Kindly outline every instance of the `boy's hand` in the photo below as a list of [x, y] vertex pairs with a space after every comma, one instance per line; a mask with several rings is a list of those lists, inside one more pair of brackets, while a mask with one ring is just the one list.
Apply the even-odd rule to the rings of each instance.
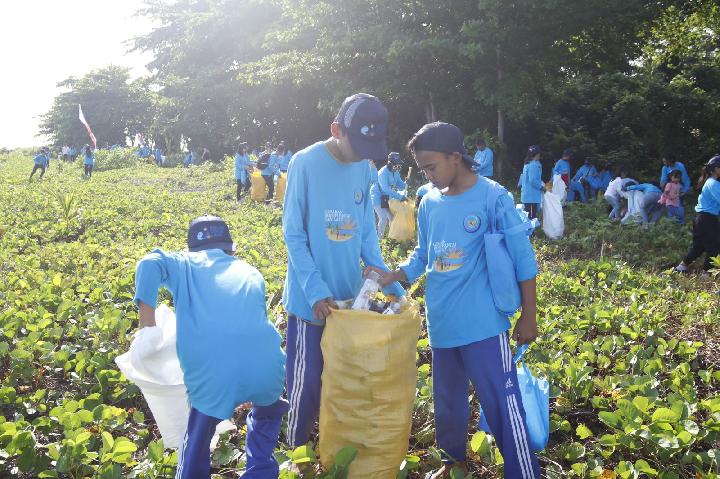
[[338, 309], [337, 305], [331, 297], [320, 300], [313, 305], [313, 315], [316, 320], [325, 320], [331, 313], [331, 308]]
[[402, 281], [408, 281], [404, 271], [401, 269], [399, 269], [391, 272], [383, 272], [379, 281], [380, 286], [384, 288], [385, 287], [392, 283]]
[[523, 344], [529, 344], [537, 338], [538, 332], [536, 318], [536, 310], [530, 311], [523, 308], [521, 315], [514, 328], [512, 338], [516, 341], [518, 345]]
[[366, 278], [369, 274], [369, 273], [374, 271], [375, 272], [382, 277], [383, 275], [387, 274], [387, 271], [386, 271], [374, 266], [366, 266], [364, 270], [363, 271], [363, 278]]
[[155, 308], [139, 300], [138, 308], [139, 306], [139, 329], [146, 327], [151, 327], [156, 326], [155, 317]]

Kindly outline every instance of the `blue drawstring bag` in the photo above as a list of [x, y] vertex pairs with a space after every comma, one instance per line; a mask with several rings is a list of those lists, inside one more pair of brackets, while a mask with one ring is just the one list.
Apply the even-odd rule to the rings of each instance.
[[[522, 360], [522, 368], [517, 370], [518, 385], [525, 413], [527, 429], [531, 448], [538, 453], [546, 447], [549, 437], [550, 430], [549, 417], [549, 383], [543, 379], [535, 378], [527, 367], [523, 358], [529, 346], [525, 344], [519, 347], [513, 360], [516, 364]], [[479, 428], [488, 433], [492, 433], [487, 422], [484, 411], [480, 409]]]

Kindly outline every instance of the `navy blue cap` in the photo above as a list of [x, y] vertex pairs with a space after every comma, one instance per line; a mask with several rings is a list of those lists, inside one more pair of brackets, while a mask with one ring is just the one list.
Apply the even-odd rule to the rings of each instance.
[[542, 151], [539, 145], [531, 145], [528, 149], [528, 154], [529, 156], [533, 156], [537, 154], [542, 153]]
[[388, 120], [388, 111], [377, 97], [363, 93], [357, 93], [345, 99], [337, 115], [335, 120], [340, 126], [342, 131], [348, 135], [353, 152], [359, 157], [363, 159], [384, 160], [387, 154], [386, 135]]
[[720, 155], [715, 155], [707, 162], [706, 167], [709, 170], [715, 168], [720, 167]]
[[400, 153], [396, 152], [390, 152], [388, 156], [388, 162], [391, 164], [395, 165], [399, 165], [403, 164], [403, 161], [401, 156]]
[[573, 150], [569, 148], [568, 148], [563, 151], [563, 156], [567, 156], [572, 157], [574, 154]]
[[461, 154], [462, 158], [471, 165], [476, 166], [474, 159], [467, 152], [464, 143], [464, 137], [460, 129], [455, 125], [443, 122], [433, 122], [425, 125], [415, 133], [412, 151], [434, 151], [451, 154], [456, 152]]
[[189, 226], [187, 240], [188, 247], [191, 252], [201, 251], [211, 249], [220, 249], [226, 251], [234, 251], [234, 245], [227, 225], [224, 220], [216, 216], [204, 215], [192, 221]]

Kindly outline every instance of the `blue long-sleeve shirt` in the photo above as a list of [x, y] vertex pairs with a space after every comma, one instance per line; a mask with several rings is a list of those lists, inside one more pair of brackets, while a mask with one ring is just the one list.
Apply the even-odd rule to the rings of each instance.
[[406, 199], [405, 195], [398, 191], [405, 190], [406, 184], [401, 177], [400, 172], [390, 169], [387, 165], [378, 170], [378, 186], [380, 194], [389, 196], [391, 199], [402, 200]]
[[268, 166], [261, 171], [261, 175], [266, 176], [273, 176], [279, 173], [280, 169], [280, 156], [275, 153], [272, 153], [268, 162]]
[[428, 192], [434, 188], [434, 186], [432, 182], [427, 182], [429, 183], [424, 184], [419, 187], [418, 188], [416, 192], [416, 197], [424, 197]]
[[[487, 195], [491, 181], [479, 176], [474, 186], [457, 196], [444, 195], [435, 187], [424, 196], [418, 210], [418, 243], [411, 256], [400, 266], [411, 283], [426, 273], [426, 307], [430, 342], [435, 349], [461, 346], [495, 336], [509, 329], [510, 324], [506, 316], [495, 309], [488, 274], [503, 274], [496, 271], [488, 272], [484, 236], [488, 230]], [[513, 262], [517, 281], [525, 281], [537, 276], [537, 263], [527, 232], [522, 226], [524, 220], [516, 209], [510, 193], [501, 196], [495, 206], [497, 231], [505, 232], [505, 242]]]
[[234, 164], [235, 168], [235, 176], [236, 180], [244, 182], [248, 179], [248, 173], [246, 168], [253, 165], [252, 161], [248, 155], [243, 155], [236, 153], [234, 158], [235, 162]]
[[378, 170], [374, 164], [369, 164], [370, 168], [370, 179], [371, 183], [370, 190], [371, 201], [373, 206], [381, 206], [381, 195], [378, 184], [379, 179]]
[[[290, 164], [284, 203], [283, 232], [288, 251], [288, 267], [283, 295], [283, 304], [286, 310], [304, 320], [317, 323], [313, 317], [312, 306], [317, 302], [328, 297], [343, 300], [354, 298], [359, 291], [363, 282], [360, 262], [387, 271], [379, 246], [375, 225], [374, 214], [369, 196], [370, 168], [367, 162], [341, 163], [330, 154], [323, 142], [318, 142], [295, 154]], [[405, 290], [396, 282], [385, 289], [385, 293], [403, 296]]]
[[493, 177], [493, 166], [494, 152], [489, 148], [487, 147], [483, 150], [478, 149], [475, 154], [474, 159], [478, 166], [477, 170], [477, 174], [486, 177]]
[[631, 191], [641, 191], [644, 193], [656, 193], [661, 194], [662, 192], [658, 187], [652, 184], [648, 183], [642, 183], [635, 185], [631, 185], [626, 188], [626, 190]]
[[544, 184], [542, 181], [542, 166], [539, 160], [531, 160], [524, 165], [522, 174], [519, 183], [521, 190], [521, 203], [541, 203], [542, 199], [542, 189], [544, 188]]
[[694, 210], [699, 213], [708, 213], [716, 215], [720, 215], [720, 181], [713, 178], [708, 178], [704, 184], [699, 197], [698, 202]]
[[292, 152], [288, 150], [285, 154], [280, 157], [279, 166], [280, 171], [285, 173], [288, 169], [290, 161], [292, 157]]
[[587, 178], [588, 182], [590, 178], [597, 175], [596, 169], [593, 165], [587, 164], [583, 164], [576, 172], [572, 180], [577, 182]]
[[192, 406], [207, 415], [222, 419], [231, 417], [235, 408], [246, 401], [262, 406], [274, 403], [282, 395], [285, 379], [285, 355], [281, 347], [281, 336], [266, 317], [265, 283], [261, 274], [252, 266], [218, 249], [195, 252], [171, 253], [156, 248], [137, 264], [135, 301], [155, 307], [159, 288], [163, 286], [171, 293], [176, 312], [177, 326], [177, 352]]
[[553, 168], [553, 175], [557, 174], [562, 175], [566, 175], [570, 176], [571, 172], [571, 166], [568, 160], [561, 158], [556, 161], [556, 162]]
[[43, 167], [47, 166], [47, 159], [45, 155], [43, 154], [37, 154], [34, 158], [34, 164], [39, 166], [43, 166]]
[[84, 165], [94, 166], [95, 160], [94, 161], [94, 156], [91, 152], [91, 154], [84, 154]]
[[598, 189], [607, 189], [610, 183], [613, 179], [612, 173], [605, 169], [602, 173], [598, 173], [597, 175], [590, 178], [590, 183], [593, 188]]
[[686, 193], [690, 190], [691, 186], [691, 181], [687, 172], [686, 168], [683, 163], [677, 161], [671, 166], [664, 165], [661, 172], [660, 184], [663, 189], [666, 183], [667, 185], [669, 175], [672, 171], [676, 170], [680, 171], [681, 175], [681, 193]]

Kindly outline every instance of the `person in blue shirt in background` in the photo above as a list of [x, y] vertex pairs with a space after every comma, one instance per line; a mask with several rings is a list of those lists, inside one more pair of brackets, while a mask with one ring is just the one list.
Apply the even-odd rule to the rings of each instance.
[[674, 154], [670, 153], [663, 154], [662, 160], [664, 165], [661, 171], [660, 185], [661, 189], [664, 189], [669, 180], [669, 175], [672, 171], [677, 170], [681, 172], [681, 196], [686, 194], [690, 191], [691, 181], [684, 164], [676, 160]]
[[552, 171], [553, 176], [556, 175], [560, 175], [566, 186], [569, 186], [570, 182], [571, 167], [570, 162], [573, 156], [573, 149], [568, 148], [563, 151], [562, 157], [556, 161]]
[[85, 145], [83, 154], [84, 174], [87, 178], [91, 178], [95, 162], [93, 151], [91, 145]]
[[[363, 284], [362, 265], [388, 271], [381, 255], [369, 193], [371, 172], [367, 159], [382, 160], [387, 155], [386, 136], [388, 113], [383, 104], [375, 96], [359, 93], [346, 98], [330, 128], [332, 136], [328, 140], [318, 142], [296, 153], [290, 163], [283, 215], [283, 235], [288, 249], [288, 265], [283, 296], [283, 308], [289, 313], [286, 339], [287, 351], [287, 392], [290, 404], [287, 438], [290, 446], [295, 448], [308, 442], [319, 412], [323, 359], [320, 343], [326, 318], [337, 305], [334, 301], [354, 298]], [[406, 292], [396, 283], [383, 291], [401, 298]]]
[[493, 176], [493, 165], [494, 155], [493, 150], [486, 146], [486, 142], [483, 138], [477, 137], [476, 144], [477, 150], [474, 157], [474, 162], [478, 165], [477, 174], [489, 178]]
[[567, 198], [568, 202], [574, 201], [577, 194], [581, 202], [583, 203], [587, 202], [590, 186], [590, 178], [596, 176], [597, 172], [590, 159], [591, 158], [586, 158], [583, 165], [578, 169], [570, 182]]
[[243, 142], [237, 148], [234, 156], [235, 176], [237, 186], [236, 193], [236, 200], [240, 201], [243, 194], [248, 192], [251, 186], [250, 176], [253, 169], [253, 163], [247, 153], [247, 143]]
[[524, 205], [524, 208], [531, 220], [537, 217], [539, 206], [542, 201], [542, 195], [545, 191], [545, 186], [542, 180], [542, 166], [540, 162], [541, 148], [537, 145], [530, 146], [526, 155], [525, 162], [521, 176], [518, 185], [521, 189], [521, 201]]
[[639, 184], [627, 186], [626, 191], [643, 191], [643, 196], [640, 205], [640, 212], [642, 219], [644, 228], [648, 228], [650, 224], [656, 224], [662, 213], [662, 206], [659, 202], [662, 192], [656, 185], [649, 183], [641, 183]]
[[195, 164], [195, 154], [189, 147], [186, 151], [186, 155], [183, 163], [185, 168]]
[[431, 181], [419, 186], [416, 192], [416, 197], [415, 206], [417, 210], [423, 197], [432, 190], [434, 186]]
[[704, 253], [707, 254], [702, 268], [707, 272], [712, 267], [711, 258], [720, 255], [720, 155], [716, 155], [709, 160], [703, 169], [703, 173], [698, 183], [701, 192], [695, 210], [696, 214], [693, 226], [692, 244], [688, 252], [679, 265], [675, 267], [673, 271], [685, 273], [691, 264]]
[[[266, 148], [260, 155], [258, 162], [258, 167], [261, 171], [261, 174], [266, 184], [268, 189], [265, 201], [272, 201], [274, 194], [274, 182], [275, 176], [279, 174], [280, 170], [280, 158], [277, 152], [273, 152], [271, 145], [268, 141]], [[264, 165], [265, 161], [268, 164]]]
[[592, 198], [595, 198], [599, 192], [604, 192], [608, 187], [613, 178], [612, 170], [614, 166], [603, 163], [604, 164], [599, 165], [599, 169], [596, 174], [590, 177], [589, 181], [589, 185]]
[[[519, 345], [531, 342], [537, 337], [536, 306], [536, 288], [537, 262], [527, 233], [533, 228], [516, 209], [511, 195], [505, 191], [494, 204], [487, 205], [488, 190], [503, 187], [475, 173], [476, 163], [466, 152], [461, 131], [449, 123], [436, 122], [423, 126], [407, 144], [418, 166], [435, 186], [422, 200], [418, 213], [418, 243], [411, 255], [396, 271], [382, 275], [380, 284], [385, 285], [395, 281], [415, 281], [426, 273], [425, 299], [428, 331], [432, 352], [433, 395], [437, 445], [441, 452], [444, 466], [429, 477], [436, 479], [450, 477], [452, 468], [459, 467], [467, 474], [466, 458], [469, 415], [469, 382], [473, 387], [503, 457], [505, 478], [539, 478], [540, 470], [536, 455], [530, 450], [525, 415], [509, 342], [512, 337]], [[488, 230], [488, 211], [494, 208], [497, 230], [505, 233], [506, 246], [512, 261], [512, 271], [520, 284], [523, 309], [511, 336], [507, 333], [512, 325], [507, 316], [496, 309], [489, 283], [489, 275], [508, 274], [502, 271], [488, 271], [484, 238]]]
[[285, 356], [281, 348], [282, 338], [266, 316], [265, 282], [259, 271], [244, 261], [234, 257], [235, 249], [227, 224], [220, 218], [206, 215], [193, 220], [188, 228], [187, 243], [189, 252], [167, 252], [157, 248], [138, 262], [136, 270], [136, 292], [134, 300], [139, 309], [140, 327], [155, 326], [155, 311], [159, 289], [164, 286], [172, 296], [176, 314], [177, 341], [176, 348], [191, 408], [185, 438], [179, 451], [176, 479], [210, 479], [210, 442], [218, 422], [232, 417], [237, 406], [249, 403], [253, 406], [247, 417], [246, 458], [245, 478], [257, 479], [278, 478], [279, 466], [273, 454], [278, 440], [282, 418], [288, 409], [288, 403], [281, 396], [284, 388]]
[[157, 166], [162, 167], [164, 160], [164, 158], [162, 154], [162, 149], [158, 147], [154, 149], [153, 155]]
[[39, 178], [42, 179], [44, 176], [49, 165], [49, 161], [45, 151], [45, 147], [42, 147], [37, 153], [34, 158], [34, 165], [32, 171], [30, 175], [29, 180], [31, 180], [36, 171], [40, 170]]
[[286, 173], [288, 169], [290, 161], [292, 157], [292, 152], [288, 150], [284, 141], [281, 141], [278, 146], [276, 153], [279, 159], [279, 173]]
[[401, 177], [400, 171], [402, 167], [403, 161], [398, 152], [391, 152], [388, 156], [388, 163], [378, 171], [378, 183], [376, 195], [379, 194], [380, 198], [380, 205], [375, 207], [375, 212], [378, 218], [377, 227], [377, 233], [379, 238], [384, 237], [387, 227], [392, 219], [392, 215], [389, 208], [389, 199], [395, 199], [399, 201], [404, 201], [408, 198], [404, 191], [406, 184]]

